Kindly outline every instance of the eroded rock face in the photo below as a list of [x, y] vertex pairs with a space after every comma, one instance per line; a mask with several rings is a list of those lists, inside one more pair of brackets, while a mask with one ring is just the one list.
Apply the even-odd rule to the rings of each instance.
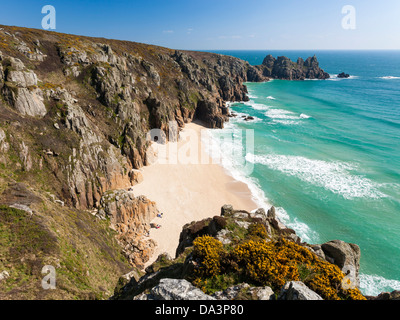
[[20, 59], [9, 58], [7, 62], [9, 65], [6, 70], [7, 70], [5, 79], [6, 83], [3, 88], [3, 92], [4, 98], [21, 114], [36, 117], [43, 117], [48, 113], [44, 104], [43, 93], [40, 89], [35, 87], [38, 83], [38, 76], [31, 70], [26, 70], [24, 65]]
[[25, 87], [33, 86], [37, 85], [37, 81], [38, 81], [36, 74], [31, 70], [25, 71], [12, 70], [7, 73], [7, 81], [14, 82], [15, 82], [17, 86]]
[[23, 115], [26, 115], [36, 117], [43, 117], [46, 115], [47, 111], [43, 101], [42, 91], [39, 89], [30, 90], [26, 88], [18, 88], [15, 95], [11, 95], [12, 99], [15, 109]]
[[106, 216], [110, 218], [111, 227], [119, 233], [117, 237], [124, 249], [126, 255], [134, 265], [141, 267], [150, 257], [154, 250], [156, 243], [146, 236], [150, 230], [150, 223], [156, 216], [159, 212], [155, 203], [143, 196], [135, 197], [132, 191], [121, 190], [106, 191], [101, 200], [99, 214], [101, 216]]
[[360, 259], [361, 254], [359, 246], [355, 244], [349, 243], [339, 240], [334, 240], [320, 245], [325, 255], [327, 261], [337, 265], [357, 287], [359, 287], [360, 283], [359, 277]]

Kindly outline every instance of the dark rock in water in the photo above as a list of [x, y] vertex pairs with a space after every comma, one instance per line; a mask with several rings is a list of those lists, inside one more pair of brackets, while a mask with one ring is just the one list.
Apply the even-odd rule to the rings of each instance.
[[254, 120], [254, 117], [250, 116], [248, 116], [243, 120], [247, 121]]
[[373, 299], [374, 300], [400, 300], [400, 291], [396, 290], [395, 291], [389, 292], [383, 292]]
[[348, 74], [343, 72], [339, 74], [336, 76], [339, 78], [348, 78], [351, 76]]
[[265, 57], [261, 66], [257, 66], [262, 70], [264, 76], [277, 79], [295, 80], [314, 79], [327, 79], [331, 76], [327, 73], [319, 67], [318, 61], [315, 55], [306, 59], [306, 62], [302, 58], [298, 58], [297, 63], [293, 62], [288, 58], [284, 56], [281, 56], [276, 59], [271, 55]]

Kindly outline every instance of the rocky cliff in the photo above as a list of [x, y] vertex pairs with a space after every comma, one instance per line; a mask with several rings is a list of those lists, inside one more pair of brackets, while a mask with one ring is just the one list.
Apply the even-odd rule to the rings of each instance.
[[0, 32], [0, 124], [7, 141], [12, 144], [16, 157], [22, 159], [20, 169], [26, 172], [49, 170], [57, 182], [54, 189], [68, 204], [81, 209], [98, 207], [102, 195], [105, 191], [130, 186], [132, 182], [131, 171], [149, 163], [145, 153], [149, 144], [147, 133], [150, 129], [157, 128], [164, 130], [168, 136], [169, 121], [176, 121], [180, 127], [194, 119], [202, 120], [211, 127], [221, 127], [228, 118], [224, 101], [235, 101], [248, 100], [243, 81], [259, 81], [267, 79], [258, 69], [239, 59], [210, 53], [184, 52], [130, 42], [91, 38], [13, 27], [2, 26]]

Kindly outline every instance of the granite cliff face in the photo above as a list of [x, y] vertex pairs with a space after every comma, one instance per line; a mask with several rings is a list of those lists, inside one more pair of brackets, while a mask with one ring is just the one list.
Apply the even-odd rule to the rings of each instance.
[[184, 52], [136, 43], [74, 36], [35, 30], [4, 26], [0, 32], [0, 79], [1, 107], [0, 123], [7, 136], [20, 158], [24, 158], [23, 169], [28, 172], [48, 169], [57, 181], [57, 191], [67, 204], [83, 209], [99, 206], [101, 197], [104, 191], [127, 187], [132, 184], [131, 171], [147, 164], [146, 150], [149, 144], [147, 133], [150, 129], [159, 128], [168, 135], [169, 121], [176, 121], [180, 128], [194, 119], [203, 120], [210, 128], [221, 127], [228, 118], [228, 112], [224, 102], [248, 100], [243, 82], [267, 80], [258, 69], [239, 59], [210, 53]]

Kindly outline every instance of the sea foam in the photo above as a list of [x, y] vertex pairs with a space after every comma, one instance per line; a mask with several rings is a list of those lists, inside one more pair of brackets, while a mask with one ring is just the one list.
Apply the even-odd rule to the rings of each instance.
[[364, 295], [372, 296], [376, 296], [383, 292], [390, 292], [394, 290], [400, 290], [400, 281], [398, 280], [386, 279], [380, 276], [372, 275], [360, 274], [360, 289]]
[[246, 155], [247, 160], [256, 163], [264, 165], [273, 170], [277, 170], [289, 176], [294, 176], [306, 182], [326, 189], [334, 193], [342, 196], [346, 199], [363, 198], [382, 198], [387, 196], [378, 189], [380, 185], [369, 179], [360, 175], [352, 174], [351, 171], [355, 170], [356, 166], [348, 163], [335, 161], [330, 162], [326, 161], [310, 159], [299, 156], [293, 156], [269, 154], [267, 155]]
[[384, 79], [388, 80], [393, 79], [400, 79], [400, 77], [394, 76], [383, 76], [381, 77], [377, 77], [380, 79]]
[[302, 240], [303, 241], [310, 243], [318, 243], [320, 242], [318, 233], [310, 229], [308, 225], [300, 221], [296, 218], [292, 219], [283, 207], [276, 207], [276, 214], [280, 221], [289, 228], [293, 229], [296, 233]]
[[265, 114], [268, 118], [272, 119], [274, 123], [276, 123], [286, 125], [296, 125], [301, 124], [301, 120], [312, 118], [309, 115], [302, 113], [299, 115], [293, 112], [287, 110], [281, 109], [275, 109], [271, 108], [265, 112]]
[[[215, 159], [222, 159], [221, 164], [233, 178], [246, 184], [251, 192], [253, 201], [257, 204], [258, 208], [263, 208], [267, 211], [272, 206], [256, 179], [243, 172], [242, 159], [233, 158], [232, 155], [244, 154], [243, 145], [236, 143], [224, 141], [222, 146], [221, 141], [221, 134], [228, 131], [233, 133], [233, 135], [239, 135], [240, 129], [237, 129], [234, 123], [228, 123], [224, 129], [216, 129], [208, 130], [207, 139], [211, 139], [211, 144], [209, 140], [205, 145], [206, 152]], [[311, 243], [318, 243], [319, 239], [318, 234], [310, 229], [307, 225], [296, 218], [292, 219], [283, 207], [277, 207], [276, 210], [277, 217], [287, 226], [295, 230], [297, 235], [304, 241]], [[249, 159], [250, 154], [246, 154], [245, 161], [250, 162], [254, 162], [254, 159]]]

